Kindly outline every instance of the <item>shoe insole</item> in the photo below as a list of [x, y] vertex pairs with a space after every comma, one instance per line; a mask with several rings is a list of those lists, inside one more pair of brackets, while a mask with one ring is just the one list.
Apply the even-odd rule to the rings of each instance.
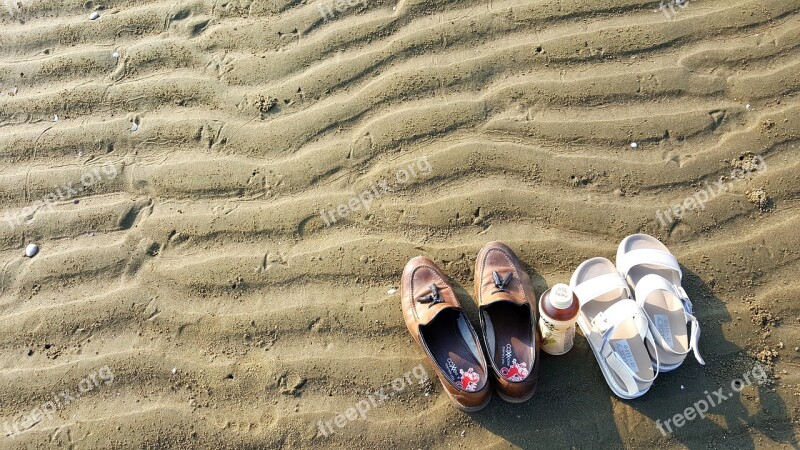
[[[685, 352], [688, 347], [688, 331], [681, 301], [673, 296], [662, 291], [655, 291], [648, 296], [644, 303], [643, 308], [660, 333], [667, 343], [675, 352]], [[660, 266], [643, 264], [632, 268], [628, 274], [628, 281], [634, 288], [642, 278], [649, 274], [656, 274], [676, 285], [680, 285], [681, 281], [679, 273], [674, 270]], [[641, 236], [627, 240], [624, 250], [627, 252], [642, 249], [652, 249], [669, 252], [666, 246], [653, 238]], [[657, 346], [659, 362], [663, 367], [678, 364], [685, 359], [685, 355], [673, 355], [667, 353]]]
[[[420, 335], [443, 374], [456, 386], [462, 390], [472, 392], [482, 389], [486, 382], [486, 371], [476, 353], [478, 343], [465, 316], [458, 310], [452, 309], [440, 312], [432, 322], [420, 327]], [[468, 344], [467, 339], [472, 340], [472, 345]]]
[[489, 356], [504, 378], [510, 381], [518, 382], [527, 379], [534, 363], [534, 334], [532, 320], [529, 306], [515, 304], [511, 302], [502, 301], [493, 303], [481, 309], [486, 327], [487, 341]]
[[[619, 324], [610, 337], [608, 345], [615, 351], [637, 376], [644, 379], [651, 379], [655, 375], [652, 365], [650, 356], [643, 341], [640, 336], [632, 318]], [[605, 311], [617, 301], [628, 298], [625, 293], [612, 291], [585, 303], [581, 307], [579, 318], [583, 330], [589, 330], [592, 320], [601, 312]], [[597, 263], [588, 264], [582, 267], [581, 272], [575, 275], [576, 285], [595, 277], [612, 273], [616, 273], [616, 268], [610, 261], [598, 259]], [[586, 336], [591, 342], [593, 347], [599, 351], [603, 343], [602, 333], [592, 332]], [[613, 377], [618, 385], [624, 387], [624, 382], [612, 371], [608, 374]], [[652, 383], [644, 383], [637, 380], [637, 387], [641, 390], [647, 389]]]
[[[653, 291], [645, 300], [644, 309], [656, 328], [669, 346], [675, 351], [682, 353], [688, 350], [688, 330], [681, 301], [669, 293], [662, 291]], [[660, 364], [668, 366], [678, 364], [685, 359], [685, 355], [673, 355], [666, 352], [657, 345], [656, 350], [658, 354]]]

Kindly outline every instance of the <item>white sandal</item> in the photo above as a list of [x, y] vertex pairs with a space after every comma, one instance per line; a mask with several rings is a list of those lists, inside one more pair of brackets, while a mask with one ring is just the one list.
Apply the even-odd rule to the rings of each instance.
[[633, 286], [636, 300], [646, 313], [650, 329], [655, 338], [656, 345], [652, 350], [660, 358], [659, 370], [664, 372], [672, 370], [680, 366], [688, 353], [692, 351], [699, 364], [705, 364], [698, 347], [700, 332], [699, 322], [693, 314], [692, 304], [687, 294], [681, 286], [682, 272], [677, 260], [662, 242], [651, 236], [644, 234], [635, 234], [625, 238], [619, 245], [616, 260], [616, 266], [622, 277]]
[[[580, 264], [571, 278], [570, 285], [577, 296], [581, 306], [577, 323], [588, 340], [607, 382], [614, 394], [623, 399], [631, 399], [639, 397], [647, 392], [658, 374], [658, 363], [653, 366], [652, 357], [645, 342], [649, 340], [652, 347], [655, 342], [648, 325], [648, 320], [644, 311], [631, 297], [629, 288], [612, 263], [604, 258], [592, 258]], [[658, 361], [657, 353], [654, 358]]]

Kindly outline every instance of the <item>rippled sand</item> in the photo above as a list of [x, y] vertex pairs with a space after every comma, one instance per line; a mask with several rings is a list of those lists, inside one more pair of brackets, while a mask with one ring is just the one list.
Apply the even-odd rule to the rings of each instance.
[[[511, 1], [360, 0], [337, 10], [333, 0], [237, 0], [215, 1], [108, 0], [90, 21], [98, 2], [25, 0], [0, 8], [0, 423], [0, 448], [725, 448], [798, 448], [800, 405], [798, 382], [800, 199], [800, 3], [792, 0], [694, 1], [665, 13], [656, 1], [612, 0]], [[453, 408], [437, 380], [419, 385], [412, 371], [420, 364], [431, 377], [434, 371], [405, 329], [396, 288], [404, 263], [417, 254], [429, 256], [451, 275], [466, 308], [476, 322], [471, 273], [476, 252], [489, 240], [504, 240], [528, 264], [538, 292], [567, 279], [579, 262], [594, 255], [613, 258], [619, 239], [640, 231], [665, 241], [681, 261], [703, 330], [701, 341], [707, 367], [692, 361], [659, 379], [643, 399], [625, 402], [612, 396], [583, 337], [567, 356], [544, 358], [538, 395], [518, 406], [495, 399], [483, 412], [467, 415]], [[665, 437], [656, 426], [751, 370], [759, 360], [771, 377], [767, 384], [751, 386]], [[722, 178], [724, 187], [677, 220], [657, 216]], [[346, 412], [409, 372], [397, 394], [371, 404], [363, 419], [349, 420]], [[65, 390], [77, 393], [94, 374], [93, 388], [36, 420], [29, 414]], [[767, 167], [733, 179], [730, 172], [759, 156]], [[34, 241], [40, 254], [26, 259], [23, 249]]]

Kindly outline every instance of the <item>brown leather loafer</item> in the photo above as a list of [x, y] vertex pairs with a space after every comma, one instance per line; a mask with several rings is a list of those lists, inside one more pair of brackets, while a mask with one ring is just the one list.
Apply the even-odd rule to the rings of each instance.
[[535, 392], [538, 380], [540, 339], [536, 325], [538, 318], [536, 307], [536, 297], [532, 282], [515, 253], [504, 244], [497, 242], [488, 243], [479, 253], [476, 262], [474, 282], [483, 336], [488, 354], [492, 373], [500, 397], [509, 402], [518, 403], [530, 399]]
[[491, 392], [486, 361], [477, 335], [462, 309], [451, 286], [442, 271], [429, 259], [422, 257], [415, 257], [407, 263], [402, 276], [401, 293], [402, 307], [407, 327], [416, 341], [424, 350], [432, 362], [445, 391], [458, 408], [469, 412], [480, 410], [487, 405], [491, 397]]

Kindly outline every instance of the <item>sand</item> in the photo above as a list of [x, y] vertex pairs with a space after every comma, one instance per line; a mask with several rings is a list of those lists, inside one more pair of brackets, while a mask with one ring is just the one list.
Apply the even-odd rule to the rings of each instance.
[[[0, 12], [0, 432], [0, 448], [770, 448], [797, 448], [800, 428], [799, 350], [800, 170], [800, 3], [790, 0], [699, 0], [659, 11], [659, 1], [625, 0], [594, 1], [288, 0], [91, 1], [25, 0], [4, 2]], [[675, 372], [662, 374], [646, 397], [621, 402], [608, 389], [584, 338], [564, 357], [544, 357], [538, 394], [529, 402], [513, 406], [496, 398], [484, 411], [465, 415], [450, 404], [429, 364], [404, 327], [397, 286], [405, 261], [421, 253], [435, 260], [452, 278], [464, 306], [477, 326], [472, 280], [474, 257], [487, 241], [502, 240], [527, 263], [538, 292], [564, 281], [586, 257], [613, 257], [619, 240], [637, 231], [652, 234], [668, 245], [684, 267], [686, 287], [701, 322], [705, 368], [690, 358]], [[722, 388], [730, 397], [677, 428], [673, 417]], [[732, 393], [730, 383], [751, 373], [740, 393]], [[672, 419], [672, 432], [662, 434], [656, 424]], [[39, 244], [37, 256], [24, 257], [29, 243]]]

